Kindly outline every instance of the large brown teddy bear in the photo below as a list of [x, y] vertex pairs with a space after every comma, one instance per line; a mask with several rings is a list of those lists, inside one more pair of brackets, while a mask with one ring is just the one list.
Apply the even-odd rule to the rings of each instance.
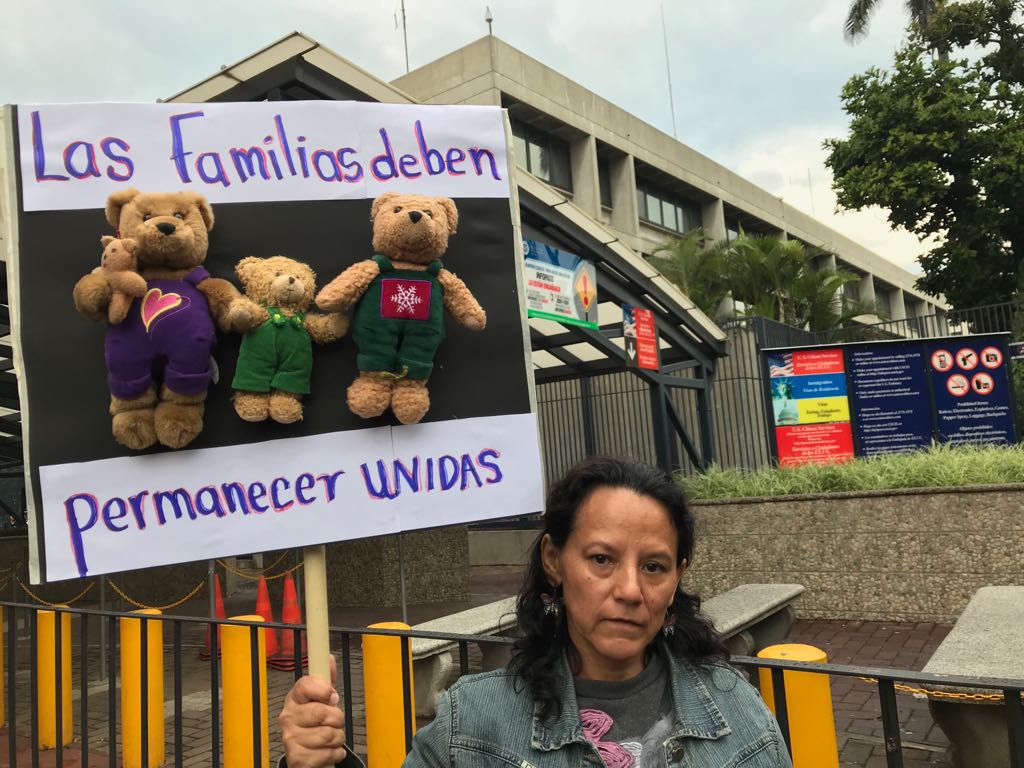
[[418, 423], [428, 411], [430, 404], [427, 382], [432, 370], [435, 351], [444, 337], [444, 309], [469, 330], [483, 330], [487, 315], [464, 283], [455, 274], [444, 268], [440, 259], [447, 249], [449, 236], [457, 231], [458, 212], [450, 198], [392, 193], [383, 194], [374, 200], [371, 210], [374, 256], [351, 266], [321, 290], [316, 299], [317, 306], [326, 311], [345, 311], [354, 305], [353, 338], [358, 350], [357, 363], [360, 374], [347, 390], [347, 401], [351, 411], [364, 419], [382, 415], [389, 405], [397, 419], [404, 424]]
[[[205, 400], [212, 375], [210, 354], [215, 341], [214, 320], [225, 330], [249, 330], [259, 307], [243, 297], [229, 281], [213, 278], [201, 267], [207, 255], [208, 235], [214, 224], [212, 208], [203, 196], [191, 192], [145, 193], [126, 188], [108, 196], [105, 217], [121, 238], [134, 239], [139, 272], [148, 284], [145, 296], [134, 300], [124, 321], [108, 327], [105, 345], [113, 436], [119, 443], [138, 451], [156, 444], [182, 449], [202, 432]], [[79, 312], [96, 321], [106, 321], [114, 290], [103, 272], [87, 274], [74, 286], [74, 302]]]
[[334, 341], [343, 336], [349, 324], [343, 314], [307, 314], [316, 292], [316, 275], [308, 265], [283, 256], [265, 258], [247, 257], [236, 264], [236, 274], [242, 283], [246, 297], [260, 305], [259, 325], [245, 335], [242, 342], [232, 386], [235, 390], [234, 407], [239, 416], [246, 421], [257, 422], [270, 418], [279, 423], [289, 424], [300, 420], [303, 414], [302, 396], [309, 394], [312, 365], [312, 341], [322, 344]]

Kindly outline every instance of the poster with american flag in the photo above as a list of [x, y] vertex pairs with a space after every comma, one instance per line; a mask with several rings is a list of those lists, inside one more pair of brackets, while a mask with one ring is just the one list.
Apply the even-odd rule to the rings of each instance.
[[789, 352], [784, 353], [768, 355], [769, 372], [771, 378], [794, 376], [793, 361], [793, 355]]

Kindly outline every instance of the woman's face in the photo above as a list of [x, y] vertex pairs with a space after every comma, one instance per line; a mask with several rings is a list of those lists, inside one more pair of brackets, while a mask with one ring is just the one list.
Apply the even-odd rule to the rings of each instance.
[[662, 626], [686, 565], [677, 564], [677, 532], [663, 504], [625, 488], [598, 488], [588, 496], [576, 514], [575, 526], [560, 551], [547, 535], [542, 541], [542, 559], [549, 582], [562, 588], [569, 636], [582, 661], [578, 676], [598, 680], [622, 680], [635, 676], [643, 669], [645, 650]]

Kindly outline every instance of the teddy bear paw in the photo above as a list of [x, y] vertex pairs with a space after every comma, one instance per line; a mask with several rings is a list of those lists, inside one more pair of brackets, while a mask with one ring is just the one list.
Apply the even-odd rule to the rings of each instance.
[[256, 423], [266, 420], [269, 416], [269, 395], [265, 393], [237, 391], [233, 397], [233, 405], [238, 416], [246, 421]]
[[275, 421], [282, 424], [290, 424], [301, 420], [303, 416], [303, 407], [298, 395], [286, 392], [276, 391], [269, 397], [269, 416]]
[[112, 433], [116, 441], [127, 448], [138, 451], [147, 449], [157, 443], [157, 436], [154, 424], [154, 411], [150, 409], [138, 409], [114, 414], [112, 420]]
[[363, 418], [373, 418], [383, 414], [391, 402], [391, 395], [393, 384], [392, 380], [378, 375], [363, 373], [347, 389], [347, 402], [350, 409], [354, 414]]
[[230, 303], [225, 316], [225, 324], [229, 329], [244, 333], [258, 326], [267, 319], [267, 312], [249, 299], [243, 297], [234, 300]]
[[397, 419], [403, 424], [414, 424], [419, 422], [426, 414], [430, 406], [429, 394], [424, 380], [417, 380], [403, 379], [396, 384], [391, 399], [391, 409]]
[[175, 449], [183, 448], [193, 441], [202, 431], [204, 410], [203, 403], [190, 403], [160, 402], [154, 412], [154, 422], [157, 438], [162, 445]]

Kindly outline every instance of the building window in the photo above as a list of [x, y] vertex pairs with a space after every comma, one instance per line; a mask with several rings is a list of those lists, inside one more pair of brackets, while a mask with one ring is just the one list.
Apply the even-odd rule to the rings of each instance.
[[888, 318], [892, 317], [891, 293], [892, 289], [890, 286], [884, 285], [876, 281], [875, 286], [875, 301], [878, 308], [883, 315]]
[[674, 231], [682, 233], [701, 226], [701, 211], [698, 205], [680, 200], [670, 194], [649, 186], [638, 185], [638, 212], [641, 220]]
[[570, 152], [568, 143], [518, 121], [512, 121], [514, 151], [517, 165], [537, 177], [568, 192], [572, 191]]
[[855, 302], [860, 302], [860, 295], [859, 280], [857, 281], [853, 281], [843, 284], [841, 290], [842, 294], [848, 301]]
[[598, 157], [598, 176], [600, 199], [600, 203], [602, 207], [612, 209], [612, 201], [609, 163], [607, 158]]

